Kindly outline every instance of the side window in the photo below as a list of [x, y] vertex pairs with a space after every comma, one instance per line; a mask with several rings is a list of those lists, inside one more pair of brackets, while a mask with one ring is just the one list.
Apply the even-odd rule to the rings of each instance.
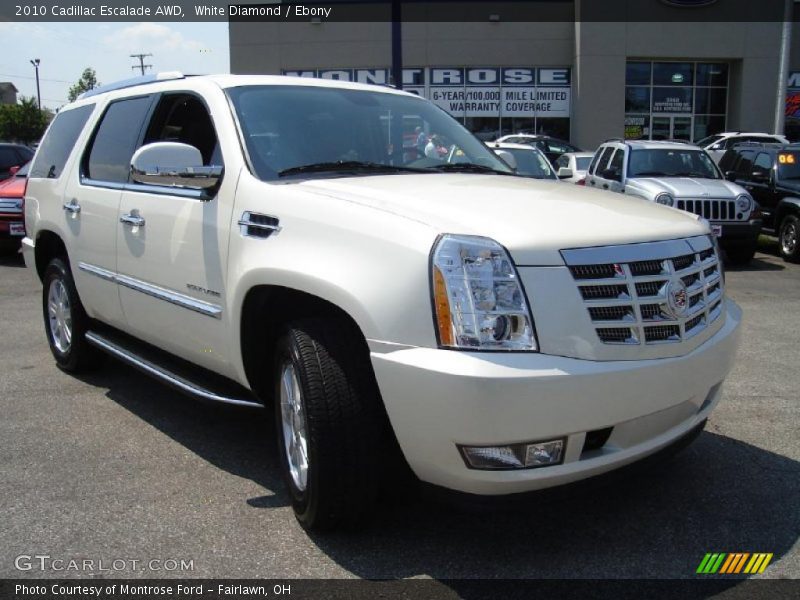
[[625, 153], [624, 149], [620, 148], [615, 152], [609, 164], [609, 168], [616, 170], [617, 174], [613, 179], [616, 181], [621, 181], [623, 166], [624, 153]]
[[767, 172], [771, 171], [773, 165], [771, 156], [768, 153], [760, 152], [753, 163], [753, 171], [762, 170]]
[[20, 164], [18, 156], [12, 147], [0, 147], [0, 170], [6, 171], [12, 167]]
[[594, 170], [597, 164], [602, 153], [602, 149], [598, 149], [593, 156], [590, 164], [588, 170], [589, 173], [594, 173]]
[[752, 172], [754, 153], [753, 151], [742, 151], [735, 170], [738, 178], [742, 178], [749, 179]]
[[614, 150], [613, 146], [608, 146], [603, 152], [596, 166], [595, 174], [600, 177], [602, 177], [603, 171], [607, 168]]
[[184, 143], [195, 147], [201, 152], [204, 166], [215, 165], [222, 165], [222, 159], [216, 134], [211, 118], [203, 102], [195, 95], [185, 94], [168, 94], [163, 96], [158, 104], [145, 134], [143, 144], [161, 141], [170, 141]]
[[112, 102], [106, 111], [95, 134], [84, 168], [84, 175], [89, 179], [106, 182], [126, 183], [129, 177], [130, 161], [140, 134], [143, 122], [152, 100], [151, 95]]
[[58, 178], [62, 172], [65, 164], [78, 138], [96, 105], [93, 104], [59, 112], [50, 126], [40, 146], [34, 163], [29, 172], [29, 178]]

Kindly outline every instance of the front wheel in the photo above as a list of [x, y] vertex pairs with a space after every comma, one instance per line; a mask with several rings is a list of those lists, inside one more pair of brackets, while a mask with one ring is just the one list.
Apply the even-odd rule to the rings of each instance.
[[779, 232], [779, 247], [780, 253], [784, 260], [791, 262], [800, 262], [800, 244], [798, 241], [798, 235], [800, 235], [800, 219], [795, 215], [788, 215], [782, 220]]
[[318, 530], [352, 526], [368, 515], [375, 501], [380, 483], [379, 471], [382, 437], [386, 430], [386, 421], [364, 343], [350, 325], [335, 320], [308, 319], [291, 323], [277, 342], [274, 370], [276, 384], [275, 411], [280, 463], [297, 519], [304, 528]]
[[45, 271], [43, 282], [43, 313], [45, 329], [51, 351], [59, 367], [70, 372], [77, 372], [93, 368], [101, 364], [104, 357], [100, 351], [89, 345], [84, 336], [88, 330], [89, 320], [80, 301], [68, 264], [61, 257], [51, 260]]

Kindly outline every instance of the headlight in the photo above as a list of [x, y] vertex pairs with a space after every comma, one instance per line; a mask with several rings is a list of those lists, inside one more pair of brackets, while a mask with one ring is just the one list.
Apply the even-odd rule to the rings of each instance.
[[746, 212], [750, 210], [753, 204], [753, 200], [750, 196], [745, 194], [742, 194], [736, 197], [736, 205], [738, 210], [742, 212]]
[[674, 198], [668, 193], [661, 193], [656, 196], [655, 201], [656, 203], [668, 206], [674, 206]]
[[444, 235], [437, 241], [432, 254], [431, 274], [436, 327], [440, 346], [446, 348], [485, 350], [538, 350], [535, 339], [532, 320], [524, 293], [513, 263], [504, 248], [491, 239], [476, 236]]

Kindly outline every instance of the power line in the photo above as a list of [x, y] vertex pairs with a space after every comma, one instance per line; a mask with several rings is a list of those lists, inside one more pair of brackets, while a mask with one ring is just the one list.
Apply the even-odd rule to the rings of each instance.
[[130, 57], [138, 59], [140, 64], [131, 66], [132, 70], [140, 69], [143, 76], [147, 68], [152, 68], [152, 64], [144, 64], [144, 58], [148, 57], [153, 55], [148, 53], [147, 54], [141, 53], [143, 54], [131, 54]]
[[[11, 74], [0, 73], [0, 77], [5, 77], [27, 79], [32, 80], [36, 77]], [[70, 81], [44, 78], [40, 78], [41, 81], [53, 82], [64, 83], [73, 83]]]

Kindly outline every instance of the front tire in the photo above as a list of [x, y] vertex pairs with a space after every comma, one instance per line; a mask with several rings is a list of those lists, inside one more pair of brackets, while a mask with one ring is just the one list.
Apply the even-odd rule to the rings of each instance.
[[45, 329], [51, 351], [59, 367], [68, 372], [79, 372], [95, 368], [104, 360], [101, 352], [88, 344], [85, 337], [89, 324], [89, 319], [82, 306], [68, 265], [64, 259], [57, 258], [52, 260], [46, 268], [43, 280], [43, 313]]
[[790, 214], [783, 219], [780, 226], [779, 235], [779, 250], [782, 257], [785, 261], [795, 263], [800, 262], [800, 239], [798, 239], [800, 235], [800, 220], [796, 215]]
[[296, 517], [302, 526], [310, 531], [355, 526], [371, 512], [380, 486], [379, 470], [382, 438], [385, 434], [386, 421], [364, 342], [350, 324], [331, 319], [307, 319], [290, 324], [277, 342], [274, 370], [276, 384], [275, 415], [281, 469], [288, 488]]

